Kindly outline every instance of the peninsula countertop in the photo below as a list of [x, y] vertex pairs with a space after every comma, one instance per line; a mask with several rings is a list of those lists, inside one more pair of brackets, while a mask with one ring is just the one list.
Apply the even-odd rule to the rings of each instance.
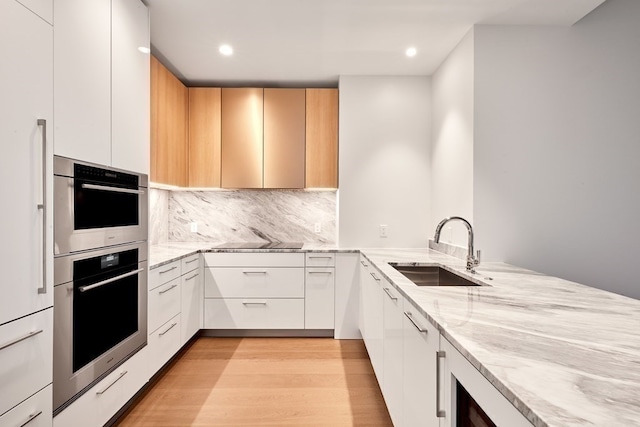
[[[306, 245], [300, 250], [280, 249], [258, 250], [262, 252], [359, 252], [434, 325], [447, 340], [472, 364], [536, 427], [603, 426], [640, 426], [640, 301], [605, 291], [502, 263], [482, 263], [474, 276], [466, 272], [464, 261], [430, 249], [340, 249], [328, 246]], [[441, 266], [483, 286], [463, 287], [418, 287], [391, 266], [389, 262], [411, 265], [436, 265]], [[248, 250], [226, 250], [213, 248], [216, 244], [195, 242], [154, 245], [150, 248], [150, 267], [154, 268], [176, 259], [198, 252], [244, 252]]]

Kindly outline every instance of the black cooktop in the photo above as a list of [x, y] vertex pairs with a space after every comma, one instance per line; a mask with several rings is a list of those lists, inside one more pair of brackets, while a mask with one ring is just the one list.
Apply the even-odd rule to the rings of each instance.
[[217, 249], [300, 249], [304, 246], [302, 242], [229, 242], [214, 247]]

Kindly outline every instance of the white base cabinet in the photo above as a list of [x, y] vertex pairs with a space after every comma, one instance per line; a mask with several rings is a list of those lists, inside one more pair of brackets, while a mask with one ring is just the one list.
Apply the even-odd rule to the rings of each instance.
[[305, 301], [305, 329], [323, 329], [327, 330], [335, 328], [335, 255], [331, 253], [307, 253], [305, 263], [306, 268], [304, 281], [305, 287], [304, 295]]
[[384, 391], [383, 358], [383, 333], [384, 327], [383, 320], [383, 301], [382, 279], [377, 269], [369, 264], [364, 258], [361, 258], [361, 302], [360, 306], [361, 314], [361, 330], [366, 348], [377, 379], [381, 389]]
[[52, 385], [49, 385], [28, 399], [1, 416], [0, 417], [0, 426], [48, 427], [52, 427]]
[[178, 314], [170, 319], [164, 324], [149, 334], [148, 341], [148, 345], [150, 353], [149, 360], [150, 377], [156, 374], [180, 349], [182, 345], [181, 340], [181, 323], [180, 314]]
[[191, 339], [203, 326], [203, 270], [200, 253], [182, 259], [181, 294], [181, 341], [183, 345]]
[[334, 339], [361, 339], [362, 337], [359, 327], [360, 280], [359, 262], [360, 258], [359, 253], [349, 252], [335, 254], [335, 298]]
[[403, 316], [403, 299], [399, 292], [389, 284], [386, 280], [382, 279], [383, 301], [383, 370], [383, 395], [394, 426], [398, 427], [403, 425]]

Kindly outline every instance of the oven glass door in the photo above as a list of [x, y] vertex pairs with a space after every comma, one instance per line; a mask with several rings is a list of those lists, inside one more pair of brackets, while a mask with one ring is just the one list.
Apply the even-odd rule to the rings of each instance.
[[73, 300], [73, 343], [72, 356], [73, 372], [76, 372], [139, 330], [138, 300], [139, 292], [139, 284], [138, 249], [74, 261]]

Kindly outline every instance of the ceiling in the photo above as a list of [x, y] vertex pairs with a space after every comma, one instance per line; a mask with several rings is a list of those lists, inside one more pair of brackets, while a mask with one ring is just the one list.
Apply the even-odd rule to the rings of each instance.
[[[474, 24], [507, 25], [572, 25], [606, 0], [179, 0], [145, 0], [150, 9], [152, 52], [187, 84], [231, 86], [246, 85], [275, 86], [336, 86], [339, 75], [431, 75]], [[225, 58], [217, 50], [224, 42], [234, 47], [234, 54]], [[419, 51], [414, 58], [408, 58], [404, 52], [411, 45]]]

